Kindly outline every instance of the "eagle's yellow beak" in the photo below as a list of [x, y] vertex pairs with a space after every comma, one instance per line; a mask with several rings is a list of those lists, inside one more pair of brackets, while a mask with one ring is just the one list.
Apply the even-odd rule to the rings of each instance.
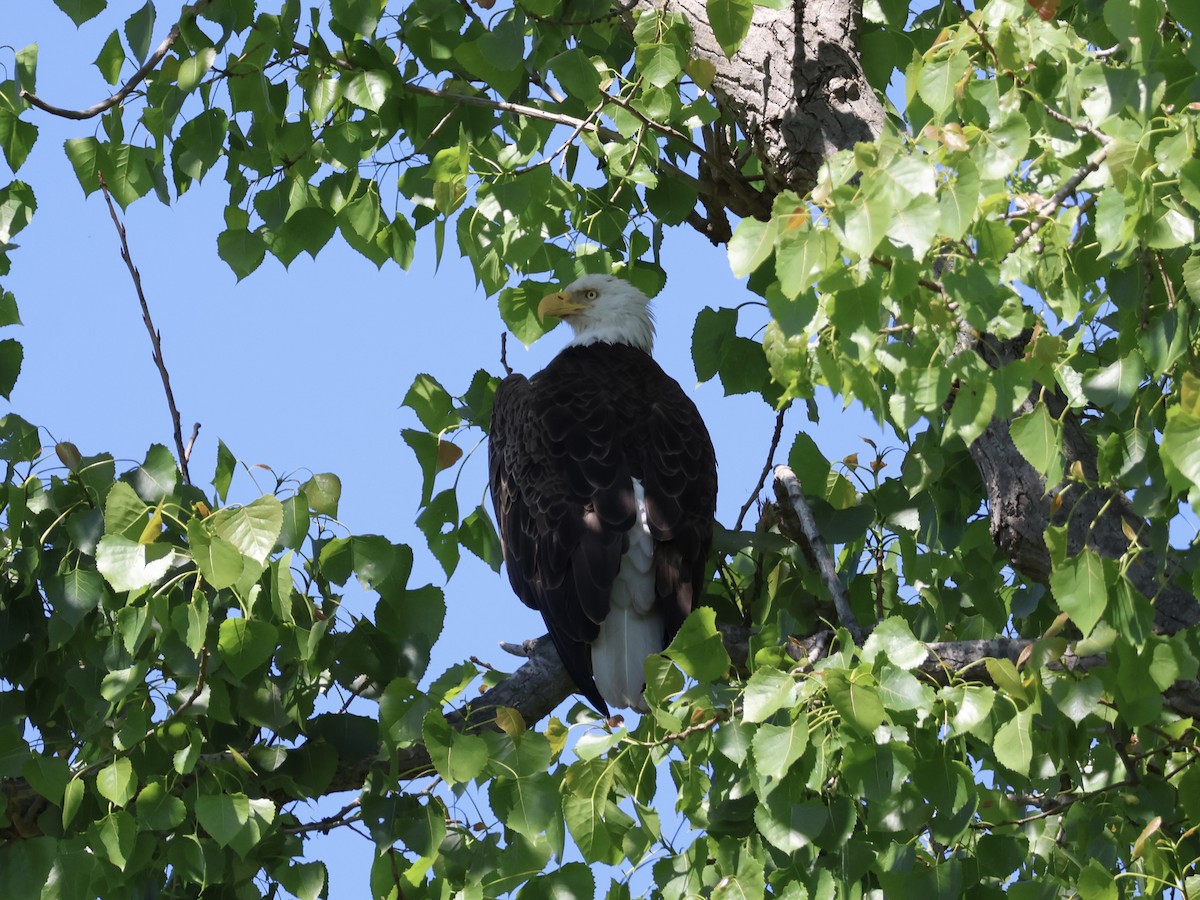
[[572, 299], [570, 294], [564, 291], [560, 291], [546, 296], [540, 301], [537, 311], [539, 320], [544, 320], [548, 315], [562, 318], [581, 311], [586, 307]]

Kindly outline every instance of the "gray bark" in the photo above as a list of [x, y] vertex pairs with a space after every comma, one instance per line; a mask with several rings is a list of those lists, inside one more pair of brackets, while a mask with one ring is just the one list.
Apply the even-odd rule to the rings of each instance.
[[857, 49], [860, 5], [852, 0], [810, 0], [779, 11], [755, 6], [750, 32], [732, 59], [726, 57], [710, 28], [704, 0], [639, 0], [636, 8], [643, 10], [657, 7], [684, 14], [694, 33], [694, 57], [711, 62], [717, 71], [711, 89], [719, 105], [731, 114], [763, 165], [768, 199], [786, 188], [804, 194], [815, 184], [817, 172], [827, 156], [860, 141], [873, 141], [884, 123], [884, 110], [862, 72]]

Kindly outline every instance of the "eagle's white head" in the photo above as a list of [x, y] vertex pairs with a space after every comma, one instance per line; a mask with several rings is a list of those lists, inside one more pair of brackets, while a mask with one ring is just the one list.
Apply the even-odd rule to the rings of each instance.
[[551, 315], [564, 319], [576, 335], [569, 345], [588, 345], [594, 343], [629, 344], [651, 354], [655, 333], [648, 297], [630, 283], [611, 275], [592, 274], [581, 277], [561, 291], [544, 297], [538, 307], [539, 318]]

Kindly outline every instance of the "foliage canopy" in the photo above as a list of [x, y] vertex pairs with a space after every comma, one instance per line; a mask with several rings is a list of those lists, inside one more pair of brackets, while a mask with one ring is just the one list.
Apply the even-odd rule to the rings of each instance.
[[[655, 294], [666, 280], [657, 255], [666, 228], [701, 229], [765, 306], [697, 310], [692, 350], [698, 377], [818, 416], [817, 389], [865, 407], [904, 447], [903, 465], [828, 459], [802, 434], [786, 455], [836, 556], [832, 580], [807, 562], [786, 482], [754, 531], [725, 530], [710, 594], [665, 656], [647, 661], [649, 713], [631, 729], [574, 712], [535, 727], [565, 694], [543, 652], [523, 683], [485, 672], [486, 695], [447, 718], [480, 673], [469, 663], [426, 677], [447, 602], [440, 589], [411, 583], [412, 549], [335, 525], [341, 483], [326, 474], [243, 503], [227, 502], [235, 458], [223, 448], [209, 486], [192, 484], [176, 453], [155, 444], [130, 471], [64, 442], [43, 454], [41, 433], [13, 411], [0, 421], [0, 454], [6, 465], [0, 537], [0, 895], [49, 897], [330, 895], [325, 866], [305, 857], [305, 834], [360, 822], [377, 844], [370, 882], [376, 897], [631, 896], [629, 873], [648, 867], [656, 896], [826, 897], [895, 894], [1102, 898], [1200, 890], [1197, 551], [1192, 518], [1200, 506], [1200, 159], [1200, 9], [1190, 0], [982, 0], [978, 3], [832, 2], [505, 0], [198, 1], [180, 11], [149, 0], [98, 43], [97, 71], [117, 92], [94, 108], [65, 111], [37, 94], [37, 47], [21, 50], [0, 92], [0, 278], [7, 274], [38, 203], [19, 175], [46, 114], [91, 121], [63, 146], [85, 191], [106, 190], [121, 208], [152, 194], [164, 203], [220, 179], [229, 198], [217, 252], [239, 277], [341, 239], [378, 265], [409, 266], [418, 239], [466, 257], [516, 337], [530, 343], [544, 332], [533, 311], [548, 287], [589, 271], [616, 271]], [[498, 568], [498, 544], [486, 508], [462, 507], [446, 472], [462, 464], [459, 436], [486, 427], [495, 378], [483, 370], [466, 386], [417, 375], [405, 399], [423, 426], [403, 435], [424, 469], [420, 526], [448, 575], [465, 549]], [[478, 831], [448, 815], [445, 798], [467, 789], [486, 797], [492, 820]], [[343, 789], [361, 792], [337, 817], [308, 823], [298, 802]], [[339, 603], [351, 578], [378, 597], [372, 619], [348, 620]], [[21, 366], [20, 342], [0, 340], [0, 395], [9, 396]], [[79, 25], [114, 16], [104, 0], [54, 0]], [[0, 289], [0, 327], [18, 324], [17, 297]], [[377, 704], [374, 718], [346, 712], [343, 695]], [[830, 587], [845, 590], [852, 616], [835, 612]], [[595, 862], [627, 873], [597, 884]]]

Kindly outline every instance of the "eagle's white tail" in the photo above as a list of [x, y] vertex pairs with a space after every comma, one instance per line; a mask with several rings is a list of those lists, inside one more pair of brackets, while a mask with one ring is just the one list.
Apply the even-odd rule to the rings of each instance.
[[611, 593], [609, 615], [601, 625], [599, 635], [591, 646], [594, 679], [601, 695], [610, 706], [647, 711], [643, 700], [645, 658], [663, 651], [664, 625], [662, 617], [655, 607], [655, 578], [653, 568], [653, 541], [648, 527], [643, 486], [634, 478], [633, 483], [639, 518], [629, 532], [629, 547], [622, 559], [620, 569]]

